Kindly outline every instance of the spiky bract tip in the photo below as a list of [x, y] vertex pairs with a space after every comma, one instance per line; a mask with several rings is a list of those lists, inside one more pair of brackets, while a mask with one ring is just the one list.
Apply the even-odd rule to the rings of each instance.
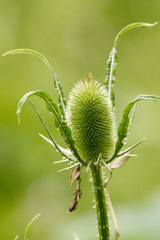
[[76, 84], [72, 90], [69, 95], [69, 99], [67, 104], [66, 119], [69, 126], [70, 126], [75, 143], [80, 155], [87, 164], [97, 160], [99, 155], [102, 154], [102, 158], [106, 160], [110, 158], [115, 150], [116, 140], [116, 130], [115, 117], [109, 96], [105, 87], [93, 79], [90, 73], [89, 76], [82, 81], [80, 81]]

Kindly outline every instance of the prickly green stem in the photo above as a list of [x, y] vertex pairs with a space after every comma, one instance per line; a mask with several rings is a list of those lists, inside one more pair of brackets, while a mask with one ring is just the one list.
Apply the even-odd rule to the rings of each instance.
[[99, 240], [110, 240], [109, 225], [107, 210], [107, 205], [104, 186], [102, 175], [102, 169], [101, 164], [97, 164], [97, 165], [92, 164], [90, 167], [92, 176], [93, 185], [95, 201], [97, 216], [97, 220], [99, 235]]

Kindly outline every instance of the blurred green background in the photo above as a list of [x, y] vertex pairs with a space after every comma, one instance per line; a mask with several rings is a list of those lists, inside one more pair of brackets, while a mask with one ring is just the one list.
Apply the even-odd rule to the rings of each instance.
[[[56, 173], [66, 165], [52, 165], [53, 161], [61, 160], [61, 156], [48, 144], [38, 136], [38, 132], [46, 134], [33, 110], [26, 104], [23, 110], [21, 125], [18, 125], [16, 115], [16, 107], [20, 98], [28, 91], [41, 89], [50, 93], [57, 102], [57, 94], [52, 82], [52, 78], [45, 65], [38, 59], [31, 56], [17, 55], [15, 56], [0, 57], [0, 240], [11, 240], [18, 234], [22, 240], [25, 227], [31, 218], [38, 213], [42, 213], [41, 217], [32, 225], [30, 232], [30, 239], [49, 240], [69, 240], [74, 239], [73, 234], [77, 234], [81, 240], [92, 240], [97, 238], [96, 217], [94, 212], [92, 200], [92, 188], [88, 174], [83, 173], [82, 186], [83, 195], [78, 208], [75, 212], [68, 214], [68, 207], [73, 197], [74, 187], [69, 187], [69, 172]], [[52, 65], [62, 84], [66, 97], [74, 84], [87, 73], [92, 72], [96, 79], [103, 83], [105, 76], [106, 61], [116, 35], [123, 27], [130, 23], [140, 21], [153, 23], [160, 20], [160, 2], [156, 0], [149, 1], [143, 0], [128, 1], [124, 0], [88, 0], [84, 1], [66, 0], [34, 0], [30, 1], [18, 0], [0, 0], [0, 53], [17, 48], [29, 48], [40, 52], [45, 55]], [[160, 104], [156, 102], [139, 102], [127, 146], [131, 145], [144, 137], [148, 137], [146, 141], [135, 150], [136, 158], [132, 158], [125, 167], [114, 172], [112, 180], [109, 185], [109, 190], [118, 219], [121, 239], [126, 240], [160, 240], [160, 120]], [[140, 93], [160, 95], [160, 24], [150, 29], [136, 29], [129, 32], [119, 41], [118, 52], [117, 82], [115, 87], [117, 123], [121, 120], [123, 108]], [[41, 102], [35, 100], [42, 111], [57, 141], [63, 144], [58, 132], [54, 127], [52, 120]]]

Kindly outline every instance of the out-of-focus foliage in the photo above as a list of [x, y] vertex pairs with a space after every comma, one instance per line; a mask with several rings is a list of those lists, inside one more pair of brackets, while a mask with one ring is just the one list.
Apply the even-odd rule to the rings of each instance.
[[[59, 160], [61, 156], [49, 145], [39, 137], [37, 133], [45, 133], [37, 117], [32, 110], [27, 106], [23, 109], [21, 125], [17, 124], [16, 109], [19, 99], [28, 91], [41, 89], [47, 92], [57, 101], [58, 96], [53, 86], [52, 78], [48, 71], [41, 61], [30, 56], [9, 56], [4, 58], [0, 56], [0, 190], [0, 239], [13, 239], [18, 234], [23, 237], [25, 227], [30, 219], [39, 212], [43, 213], [38, 221], [31, 227], [30, 232], [32, 239], [49, 240], [73, 239], [73, 233], [77, 233], [81, 240], [87, 240], [94, 239], [96, 234], [96, 219], [93, 208], [91, 185], [88, 181], [89, 176], [83, 172], [82, 188], [83, 194], [77, 210], [69, 214], [67, 210], [72, 198], [74, 189], [69, 187], [69, 173], [56, 173], [62, 166], [52, 165], [53, 161]], [[1, 31], [0, 44], [0, 54], [15, 48], [28, 48], [37, 50], [46, 56], [62, 83], [66, 98], [73, 85], [88, 72], [92, 72], [97, 80], [104, 82], [105, 75], [106, 61], [116, 35], [123, 27], [130, 23], [140, 21], [153, 23], [160, 20], [160, 2], [156, 0], [150, 1], [98, 0], [79, 1], [67, 0], [52, 1], [48, 0], [44, 1], [5, 0], [0, 2], [0, 27]], [[159, 157], [160, 151], [159, 147], [160, 137], [160, 107], [158, 103], [152, 102], [141, 102], [137, 108], [136, 114], [129, 141], [130, 145], [147, 135], [147, 140], [134, 152], [140, 156], [130, 160], [126, 167], [114, 172], [112, 180], [109, 185], [110, 194], [117, 213], [121, 236], [123, 240], [127, 239], [146, 240], [157, 240], [160, 233], [159, 227], [160, 215], [160, 168]], [[118, 57], [117, 80], [115, 89], [117, 121], [119, 124], [125, 104], [140, 94], [151, 94], [160, 95], [160, 70], [159, 66], [160, 58], [160, 26], [158, 25], [153, 28], [145, 30], [137, 29], [126, 34], [120, 42], [118, 48]], [[45, 115], [48, 123], [56, 140], [60, 142], [60, 138], [52, 120], [41, 102], [37, 101], [39, 107]]]

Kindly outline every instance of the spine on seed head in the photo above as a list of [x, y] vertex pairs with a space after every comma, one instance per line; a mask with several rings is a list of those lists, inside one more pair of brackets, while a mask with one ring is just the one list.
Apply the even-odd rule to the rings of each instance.
[[93, 79], [90, 73], [89, 76], [82, 81], [78, 82], [71, 91], [69, 95], [69, 99], [67, 104], [66, 117], [67, 122], [71, 129], [72, 133], [75, 143], [80, 155], [86, 163], [89, 163], [97, 160], [98, 156], [102, 153], [102, 159], [109, 159], [112, 155], [115, 149], [116, 141], [116, 128], [115, 117], [111, 103], [111, 101], [108, 95], [106, 88], [97, 81]]

